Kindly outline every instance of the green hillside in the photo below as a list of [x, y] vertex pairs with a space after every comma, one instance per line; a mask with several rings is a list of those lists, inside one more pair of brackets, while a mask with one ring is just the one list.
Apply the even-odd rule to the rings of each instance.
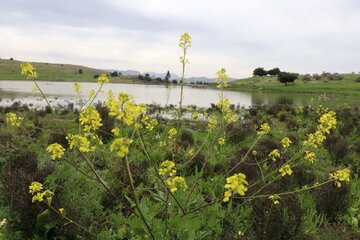
[[[40, 63], [36, 62], [30, 62], [36, 69], [38, 73], [38, 79], [46, 81], [72, 81], [87, 82], [96, 81], [93, 75], [96, 75], [109, 72], [101, 70], [90, 68], [84, 66], [67, 64]], [[21, 61], [14, 60], [0, 59], [0, 80], [23, 80], [27, 79], [23, 76], [21, 76], [21, 72], [20, 67]], [[120, 77], [111, 77], [109, 81], [114, 82], [133, 83], [137, 80], [128, 78]], [[78, 72], [81, 68], [82, 73]]]
[[286, 86], [278, 81], [276, 77], [271, 77], [267, 76], [261, 77], [252, 77], [238, 80], [231, 82], [231, 89], [236, 90], [260, 90], [264, 91], [285, 92], [310, 93], [318, 93], [322, 94], [324, 93], [335, 94], [352, 95], [356, 95], [360, 96], [360, 84], [359, 80], [360, 74], [341, 74], [344, 78], [341, 80], [330, 80], [325, 77], [322, 77], [318, 80], [312, 77], [306, 81], [301, 76], [293, 83], [291, 83]]

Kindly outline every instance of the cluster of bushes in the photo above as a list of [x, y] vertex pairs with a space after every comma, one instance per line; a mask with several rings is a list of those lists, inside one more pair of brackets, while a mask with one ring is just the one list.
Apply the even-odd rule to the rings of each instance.
[[265, 76], [269, 75], [272, 76], [276, 76], [281, 72], [279, 68], [277, 68], [277, 67], [270, 70], [265, 70], [264, 68], [260, 67], [255, 69], [254, 68], [253, 75], [256, 76]]

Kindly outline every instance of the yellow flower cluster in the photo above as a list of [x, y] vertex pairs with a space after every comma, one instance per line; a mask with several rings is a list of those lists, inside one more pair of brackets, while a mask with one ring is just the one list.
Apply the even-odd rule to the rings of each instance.
[[283, 148], [286, 148], [290, 146], [292, 142], [288, 137], [286, 137], [281, 140], [281, 141]]
[[122, 138], [118, 138], [114, 139], [110, 146], [110, 151], [117, 151], [117, 155], [122, 158], [124, 158], [127, 154], [129, 151], [129, 145], [134, 141], [130, 139], [125, 137], [120, 137]]
[[92, 148], [90, 145], [90, 141], [85, 137], [77, 134], [73, 135], [74, 134], [68, 134], [66, 137], [67, 141], [68, 140], [70, 147], [70, 149], [77, 148], [82, 152], [86, 153], [87, 152], [94, 151], [95, 149], [94, 145]]
[[75, 84], [74, 82], [73, 89], [76, 94], [80, 94], [82, 87], [82, 85], [76, 82]]
[[21, 63], [21, 75], [28, 77], [26, 78], [32, 80], [36, 79], [38, 75], [35, 68], [29, 63], [28, 62], [25, 62]]
[[217, 126], [218, 122], [215, 116], [213, 116], [208, 122], [208, 123], [207, 127], [209, 131], [213, 130]]
[[256, 133], [261, 136], [261, 135], [265, 135], [269, 134], [271, 129], [270, 128], [269, 124], [267, 123], [265, 123], [261, 125], [260, 129], [261, 130]]
[[324, 133], [330, 134], [330, 130], [336, 128], [337, 121], [336, 118], [336, 113], [333, 111], [329, 111], [321, 116], [319, 120], [319, 124], [318, 129], [319, 130]]
[[314, 163], [316, 160], [316, 156], [314, 152], [306, 150], [305, 152], [305, 156], [304, 158], [311, 163]]
[[226, 178], [225, 190], [226, 189], [227, 189], [224, 194], [223, 202], [227, 202], [229, 201], [231, 196], [235, 193], [237, 193], [241, 196], [245, 196], [245, 192], [249, 189], [245, 186], [249, 184], [248, 183], [246, 180], [246, 175], [242, 173], [237, 173], [239, 174], [234, 174], [233, 176]]
[[[184, 56], [187, 52], [187, 49], [191, 47], [192, 43], [191, 42], [191, 37], [188, 33], [184, 32], [186, 33], [181, 34], [179, 42], [179, 47], [183, 49], [184, 53]], [[188, 61], [183, 58], [183, 56], [180, 57], [180, 62], [184, 64], [188, 63]]]
[[329, 134], [331, 129], [332, 129], [336, 128], [336, 124], [337, 122], [336, 117], [336, 113], [332, 111], [326, 113], [321, 116], [319, 120], [319, 124], [315, 133], [312, 133], [308, 135], [308, 139], [303, 142], [303, 145], [307, 147], [311, 147], [316, 148], [321, 145], [326, 138], [325, 134]]
[[120, 134], [120, 129], [117, 127], [113, 128], [111, 131], [114, 135], [115, 136], [119, 136]]
[[280, 204], [280, 201], [278, 201], [282, 199], [281, 198], [278, 194], [274, 194], [274, 195], [269, 196], [269, 200], [271, 200], [272, 201], [274, 205]]
[[350, 170], [346, 168], [345, 169], [339, 170], [333, 173], [330, 173], [330, 179], [335, 181], [335, 183], [337, 187], [341, 187], [341, 182], [350, 182]]
[[14, 113], [10, 112], [6, 114], [6, 123], [12, 125], [10, 126], [14, 126], [19, 127], [24, 119], [25, 118], [19, 117]]
[[95, 90], [93, 89], [92, 88], [89, 92], [88, 97], [90, 99], [94, 98], [96, 94]]
[[230, 108], [230, 101], [226, 98], [222, 100], [220, 100], [217, 104], [218, 108], [219, 108], [222, 114], [223, 120], [224, 120], [226, 124], [230, 124], [235, 122], [238, 120], [238, 116], [232, 112], [232, 111]]
[[145, 127], [146, 129], [150, 131], [152, 131], [158, 124], [158, 123], [157, 119], [152, 119], [147, 115], [142, 115], [141, 120], [142, 125], [139, 124], [138, 127], [146, 126]]
[[102, 121], [100, 115], [94, 106], [90, 105], [91, 106], [87, 106], [80, 114], [79, 120], [80, 124], [84, 127], [84, 132], [87, 134], [98, 129], [102, 126]]
[[52, 155], [52, 160], [61, 159], [64, 154], [65, 150], [62, 146], [63, 145], [61, 145], [57, 143], [53, 143], [55, 144], [50, 144], [47, 148], [46, 150]]
[[105, 104], [106, 108], [107, 106], [109, 110], [109, 115], [112, 116], [116, 117], [117, 119], [121, 121], [128, 126], [133, 126], [142, 114], [145, 114], [147, 108], [143, 105], [137, 105], [129, 95], [125, 93], [121, 93], [119, 94], [117, 99], [113, 96], [112, 92], [108, 92], [108, 100]]
[[217, 84], [217, 88], [224, 88], [228, 87], [228, 82], [225, 80], [230, 77], [226, 74], [226, 69], [223, 68], [221, 69], [220, 70], [216, 72], [217, 78], [216, 77], [215, 81]]
[[268, 155], [270, 158], [271, 156], [271, 158], [274, 162], [278, 159], [276, 158], [280, 158], [280, 153], [278, 149], [275, 149], [271, 151]]
[[54, 194], [54, 193], [49, 190], [42, 191], [44, 190], [43, 185], [40, 183], [35, 181], [31, 183], [29, 187], [29, 193], [32, 194], [32, 202], [40, 202], [44, 201], [45, 198], [49, 204], [51, 200]]
[[293, 172], [290, 166], [291, 165], [286, 164], [282, 166], [279, 170], [279, 171], [281, 175], [282, 176], [290, 175], [289, 176], [293, 173]]
[[170, 141], [175, 140], [177, 133], [177, 132], [176, 128], [171, 128], [168, 132], [168, 137]]
[[174, 162], [169, 160], [165, 160], [167, 161], [162, 162], [159, 169], [159, 175], [166, 177], [165, 182], [170, 189], [171, 192], [175, 192], [177, 191], [179, 187], [185, 190], [188, 188], [185, 178], [184, 178], [180, 176], [175, 176], [177, 172], [176, 170], [176, 166]]
[[223, 145], [225, 144], [225, 139], [222, 137], [221, 136], [218, 140], [218, 144], [222, 146]]
[[101, 85], [105, 83], [108, 83], [109, 81], [108, 75], [106, 74], [102, 74], [98, 77], [97, 81], [98, 79], [98, 84]]
[[166, 181], [165, 181], [169, 188], [172, 193], [176, 192], [179, 189], [177, 188], [181, 188], [185, 191], [188, 187], [185, 178], [184, 178], [180, 176], [176, 176], [173, 178], [167, 178]]
[[162, 162], [159, 169], [159, 175], [163, 176], [167, 176], [167, 175], [171, 177], [175, 175], [176, 173], [176, 166], [174, 162], [169, 160], [165, 160], [167, 161]]

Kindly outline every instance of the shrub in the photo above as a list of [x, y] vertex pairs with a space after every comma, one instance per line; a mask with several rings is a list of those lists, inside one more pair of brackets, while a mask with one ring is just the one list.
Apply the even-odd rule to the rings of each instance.
[[286, 87], [288, 85], [286, 84], [293, 82], [298, 78], [298, 74], [296, 73], [282, 72], [278, 74], [278, 79], [280, 82], [285, 84]]
[[253, 75], [256, 76], [266, 76], [268, 74], [266, 70], [263, 70], [265, 69], [260, 67], [255, 69], [254, 68]]

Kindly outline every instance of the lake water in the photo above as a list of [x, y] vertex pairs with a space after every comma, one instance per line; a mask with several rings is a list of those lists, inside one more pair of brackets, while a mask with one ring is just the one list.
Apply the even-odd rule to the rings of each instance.
[[[345, 98], [341, 96], [332, 96], [297, 94], [276, 93], [252, 92], [224, 91], [224, 95], [229, 99], [231, 103], [245, 108], [258, 105], [281, 103], [289, 103], [298, 106], [308, 104], [315, 101], [321, 102], [325, 105], [343, 104], [346, 103], [360, 106], [360, 98]], [[104, 93], [99, 95], [97, 99], [101, 101], [105, 101], [107, 91], [111, 89], [116, 95], [122, 92], [132, 95], [136, 103], [141, 103], [150, 104], [154, 103], [163, 106], [171, 104], [178, 105], [180, 93], [180, 86], [173, 86], [170, 88], [164, 85], [147, 85], [110, 83], [103, 86]], [[10, 105], [15, 101], [20, 101], [29, 104], [34, 107], [44, 107], [46, 104], [39, 93], [34, 94], [32, 91], [35, 85], [32, 81], [0, 81], [0, 105], [5, 106]], [[65, 106], [69, 103], [76, 103], [76, 96], [73, 90], [73, 82], [57, 82], [39, 81], [38, 83], [50, 102], [54, 106], [61, 105]], [[190, 86], [184, 86], [184, 96], [183, 105], [195, 105], [199, 107], [210, 107], [211, 103], [215, 103], [219, 101], [220, 90], [205, 88], [194, 88]], [[99, 86], [97, 83], [81, 83], [82, 87], [82, 92], [81, 97], [86, 98], [91, 89], [97, 90]]]

